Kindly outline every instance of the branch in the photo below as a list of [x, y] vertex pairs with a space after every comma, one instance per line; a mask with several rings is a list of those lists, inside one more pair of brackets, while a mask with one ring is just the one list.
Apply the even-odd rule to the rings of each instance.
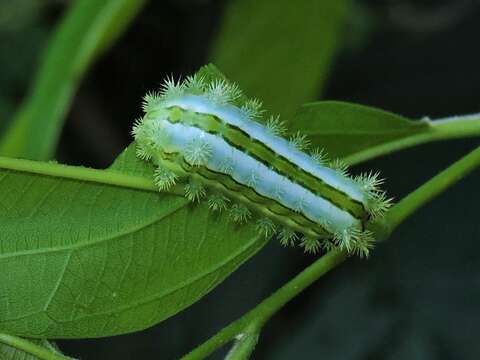
[[236, 337], [234, 346], [231, 349], [225, 358], [225, 360], [247, 360], [249, 359], [257, 344], [259, 336], [259, 329], [253, 326], [251, 330], [250, 328], [247, 332], [241, 334]]
[[322, 257], [304, 270], [294, 278], [263, 301], [253, 309], [237, 320], [233, 322], [207, 341], [182, 358], [184, 360], [194, 360], [203, 359], [217, 349], [230, 341], [235, 337], [244, 332], [248, 332], [248, 328], [252, 326], [260, 329], [266, 321], [289, 301], [323, 275], [346, 259], [348, 255], [339, 251], [332, 251]]
[[480, 113], [462, 116], [456, 116], [435, 120], [429, 122], [430, 126], [428, 131], [424, 131], [389, 142], [387, 142], [368, 148], [345, 157], [343, 160], [350, 165], [356, 164], [381, 156], [388, 154], [417, 145], [443, 140], [471, 137], [480, 136]]
[[438, 174], [411, 193], [404, 198], [387, 213], [385, 221], [389, 228], [389, 232], [393, 231], [396, 227], [419, 208], [424, 205], [477, 168], [480, 164], [480, 146]]

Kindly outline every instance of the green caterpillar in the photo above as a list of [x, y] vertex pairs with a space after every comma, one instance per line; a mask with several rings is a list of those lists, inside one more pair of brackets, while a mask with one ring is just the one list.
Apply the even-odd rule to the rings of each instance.
[[223, 80], [207, 81], [202, 77], [195, 75], [180, 83], [168, 78], [160, 92], [147, 94], [144, 99], [145, 116], [134, 124], [133, 132], [137, 145], [137, 155], [142, 159], [152, 161], [156, 165], [155, 182], [161, 191], [169, 189], [181, 178], [188, 179], [185, 187], [185, 196], [192, 201], [199, 201], [209, 194], [207, 201], [213, 211], [228, 210], [233, 221], [240, 223], [247, 222], [256, 214], [258, 230], [267, 237], [277, 233], [283, 245], [293, 245], [298, 242], [308, 252], [327, 251], [336, 247], [361, 256], [368, 256], [374, 240], [371, 232], [366, 229], [367, 223], [383, 216], [392, 203], [378, 187], [383, 181], [377, 173], [368, 173], [352, 178], [348, 176], [346, 167], [340, 160], [328, 161], [323, 150], [314, 150], [310, 155], [304, 152], [308, 145], [306, 137], [298, 133], [287, 139], [283, 138], [286, 129], [278, 117], [271, 117], [264, 123], [259, 122], [263, 114], [260, 101], [253, 99], [240, 104], [241, 92], [237, 86]]

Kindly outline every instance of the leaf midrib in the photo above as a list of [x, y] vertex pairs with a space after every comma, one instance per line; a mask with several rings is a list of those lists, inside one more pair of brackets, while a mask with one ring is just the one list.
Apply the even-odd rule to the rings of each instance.
[[48, 253], [52, 253], [64, 251], [72, 251], [78, 249], [87, 247], [99, 244], [106, 241], [112, 240], [118, 237], [122, 237], [126, 235], [130, 234], [152, 225], [170, 215], [181, 209], [186, 206], [187, 202], [186, 199], [183, 204], [181, 203], [175, 207], [172, 207], [169, 211], [162, 214], [158, 217], [155, 217], [151, 220], [147, 222], [141, 223], [134, 227], [125, 229], [117, 232], [112, 236], [101, 238], [86, 242], [55, 247], [30, 250], [16, 252], [3, 254], [0, 254], [0, 260], [9, 258], [14, 257], [43, 254]]
[[310, 136], [343, 136], [347, 136], [368, 135], [369, 136], [373, 134], [378, 135], [401, 135], [406, 134], [407, 136], [414, 135], [418, 133], [430, 131], [434, 128], [431, 127], [411, 127], [413, 128], [408, 128], [385, 130], [375, 131], [377, 130], [366, 130], [354, 131], [350, 130], [342, 131], [326, 131], [322, 130], [310, 131], [303, 131]]

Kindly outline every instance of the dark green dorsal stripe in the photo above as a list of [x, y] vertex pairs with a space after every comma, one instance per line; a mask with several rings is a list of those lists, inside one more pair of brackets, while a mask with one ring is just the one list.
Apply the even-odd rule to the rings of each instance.
[[261, 195], [252, 188], [236, 182], [231, 176], [215, 172], [205, 167], [199, 166], [193, 167], [186, 162], [181, 154], [177, 153], [162, 153], [162, 160], [167, 167], [172, 167], [179, 166], [187, 173], [195, 173], [202, 178], [202, 182], [206, 185], [218, 189], [221, 183], [222, 190], [228, 194], [231, 198], [240, 200], [246, 205], [251, 207], [254, 203], [254, 211], [260, 212], [267, 216], [272, 217], [285, 225], [305, 234], [318, 237], [331, 237], [332, 235], [328, 230], [321, 225], [309, 219], [303, 214], [298, 212], [294, 212], [277, 201]]
[[224, 122], [220, 119], [212, 115], [198, 113], [177, 107], [172, 107], [169, 119], [172, 123], [180, 122], [197, 127], [209, 133], [222, 136], [225, 141], [239, 150], [253, 157], [283, 176], [309, 190], [313, 193], [331, 202], [337, 207], [349, 213], [354, 217], [360, 220], [366, 220], [368, 215], [364, 208], [363, 204], [351, 198], [346, 194], [326, 183], [292, 163], [287, 159], [280, 156], [262, 143], [252, 138], [242, 130]]

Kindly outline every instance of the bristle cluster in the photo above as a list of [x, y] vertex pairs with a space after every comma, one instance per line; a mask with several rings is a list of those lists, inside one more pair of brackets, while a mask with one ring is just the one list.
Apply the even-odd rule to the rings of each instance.
[[208, 200], [208, 205], [210, 209], [211, 210], [215, 212], [220, 212], [226, 210], [230, 201], [229, 199], [224, 196], [220, 194], [211, 194]]
[[368, 257], [369, 253], [373, 246], [374, 240], [373, 235], [374, 234], [367, 230], [363, 231], [354, 228], [350, 228], [334, 234], [333, 242], [341, 249], [347, 251], [348, 253], [352, 253], [361, 257]]
[[287, 128], [285, 122], [281, 120], [279, 116], [275, 116], [271, 115], [268, 119], [266, 123], [266, 127], [270, 133], [272, 135], [276, 136], [280, 136], [280, 137], [285, 135], [287, 131]]
[[304, 248], [305, 252], [309, 253], [314, 254], [319, 252], [321, 248], [321, 241], [317, 238], [306, 236], [302, 239], [300, 246]]
[[178, 178], [178, 175], [172, 171], [164, 167], [160, 167], [155, 168], [154, 177], [154, 181], [157, 186], [158, 186], [159, 190], [164, 191], [168, 190], [175, 185]]
[[262, 115], [265, 111], [262, 108], [262, 102], [255, 98], [254, 99], [250, 99], [245, 102], [242, 106], [241, 109], [246, 116], [251, 119], [260, 119]]
[[338, 158], [333, 160], [327, 166], [337, 171], [343, 175], [344, 176], [348, 176], [348, 171], [349, 169], [348, 164], [345, 163], [342, 159]]
[[185, 158], [191, 165], [198, 166], [205, 165], [212, 153], [212, 149], [210, 144], [206, 140], [202, 138], [195, 138], [190, 141], [187, 145], [185, 152]]
[[270, 237], [274, 234], [276, 233], [276, 227], [273, 221], [267, 218], [262, 218], [257, 221], [257, 222], [256, 226], [259, 233], [265, 237], [269, 238]]
[[310, 155], [317, 164], [321, 166], [327, 166], [327, 165], [329, 162], [328, 157], [326, 151], [322, 148], [315, 148]]
[[204, 186], [200, 183], [196, 181], [191, 181], [187, 184], [186, 184], [184, 188], [185, 194], [185, 196], [189, 201], [194, 202], [199, 202], [202, 198], [206, 196], [206, 190]]
[[298, 234], [294, 231], [292, 229], [288, 228], [284, 227], [286, 228], [283, 228], [279, 235], [280, 241], [280, 243], [284, 246], [289, 246], [293, 247], [296, 243], [299, 238]]
[[[154, 156], [163, 150], [160, 145], [169, 142], [168, 134], [161, 128], [157, 121], [150, 121], [166, 111], [162, 105], [167, 103], [174, 108], [170, 113], [180, 117], [183, 113], [175, 107], [176, 101], [187, 95], [197, 95], [217, 106], [235, 105], [239, 113], [252, 121], [264, 121], [265, 134], [274, 137], [284, 137], [288, 131], [285, 123], [277, 116], [270, 116], [263, 120], [266, 111], [262, 109], [262, 103], [257, 99], [246, 100], [238, 86], [223, 79], [207, 81], [205, 77], [196, 74], [181, 81], [169, 76], [158, 91], [147, 93], [144, 98], [142, 106], [146, 114], [144, 118], [135, 121], [132, 132], [137, 142], [137, 156], [143, 160], [154, 160], [157, 165], [163, 163]], [[280, 224], [269, 218], [260, 217], [256, 222], [256, 228], [259, 234], [266, 237], [277, 236], [283, 246], [300, 246], [308, 253], [326, 252], [338, 248], [352, 254], [367, 257], [373, 245], [373, 235], [357, 222], [351, 227], [344, 228], [340, 231], [327, 220], [314, 220], [329, 234], [324, 237], [305, 235], [290, 228], [288, 223]], [[369, 172], [349, 179], [347, 164], [340, 159], [329, 159], [324, 148], [315, 148], [309, 153], [311, 165], [335, 170], [347, 185], [361, 190], [364, 197], [361, 201], [363, 214], [373, 221], [383, 216], [393, 202], [380, 188], [384, 180], [380, 178], [379, 173]], [[234, 202], [222, 193], [212, 192], [194, 177], [187, 176], [188, 181], [183, 184], [185, 197], [192, 202], [199, 202], [204, 198], [210, 210], [217, 212], [227, 211], [232, 222], [239, 224], [248, 223], [258, 211], [249, 206]], [[202, 136], [187, 139], [182, 145], [182, 154], [185, 161], [195, 169], [206, 167], [212, 156], [213, 151], [211, 143]], [[159, 165], [154, 173], [154, 181], [160, 190], [165, 191], [174, 186], [181, 177], [168, 167]], [[289, 149], [304, 152], [310, 148], [311, 142], [303, 133], [297, 132], [288, 137], [285, 147]], [[311, 207], [312, 199], [306, 200], [309, 196], [297, 191], [296, 196], [288, 206], [288, 210], [295, 211], [290, 215], [305, 214], [305, 209]], [[251, 190], [261, 184], [263, 173], [252, 166], [250, 173], [243, 169], [242, 180]], [[217, 171], [225, 175], [233, 175], [236, 163], [231, 153], [225, 152], [224, 159], [220, 158]], [[276, 183], [269, 196], [275, 201], [280, 202], [285, 196], [284, 179]], [[275, 171], [273, 160], [268, 168]]]
[[246, 223], [252, 216], [252, 214], [249, 209], [245, 206], [241, 204], [234, 204], [230, 209], [230, 217], [235, 223], [242, 224]]
[[[240, 90], [237, 85], [229, 83], [223, 80], [215, 80], [207, 85], [203, 85], [206, 91], [206, 97], [212, 101], [220, 105], [224, 105], [232, 103], [238, 99], [242, 94]], [[197, 83], [201, 83], [202, 79], [198, 79]], [[189, 90], [187, 85], [187, 91]]]
[[362, 174], [355, 177], [354, 179], [357, 183], [367, 195], [368, 200], [366, 206], [367, 204], [367, 210], [373, 221], [379, 218], [383, 217], [387, 210], [392, 206], [393, 202], [393, 198], [388, 198], [385, 192], [379, 188], [384, 183], [384, 179], [380, 178], [380, 174], [377, 172], [370, 172], [368, 173]]
[[301, 151], [306, 151], [311, 144], [310, 141], [305, 134], [303, 134], [300, 132], [296, 132], [295, 134], [290, 137], [290, 144], [295, 148]]

